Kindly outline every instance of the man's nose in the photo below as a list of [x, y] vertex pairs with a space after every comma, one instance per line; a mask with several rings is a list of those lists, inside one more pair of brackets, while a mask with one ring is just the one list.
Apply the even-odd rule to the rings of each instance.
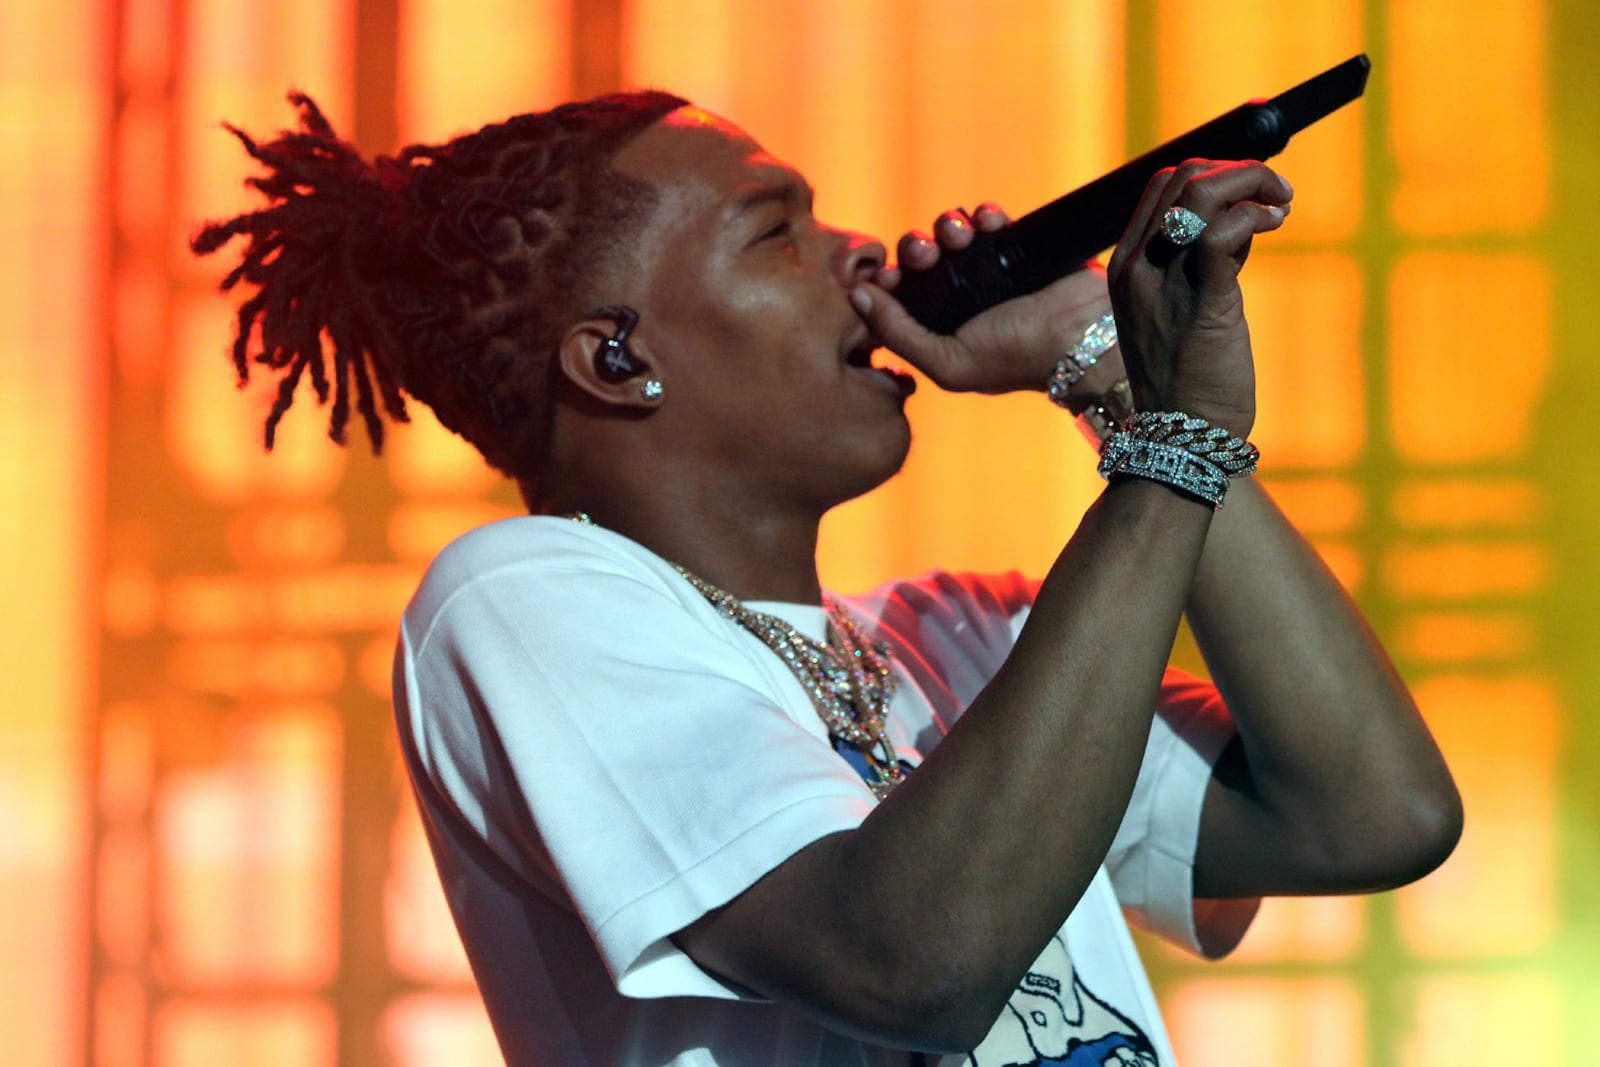
[[841, 284], [847, 286], [869, 279], [872, 274], [887, 263], [887, 251], [883, 243], [871, 236], [850, 231], [836, 231], [838, 246], [835, 256], [835, 272]]

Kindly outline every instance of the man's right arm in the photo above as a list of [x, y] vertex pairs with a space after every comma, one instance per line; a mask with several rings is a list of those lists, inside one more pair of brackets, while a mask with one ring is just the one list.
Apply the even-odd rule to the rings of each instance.
[[[1135, 782], [1164, 668], [1215, 512], [1210, 505], [1159, 483], [1131, 478], [1109, 485], [1058, 558], [1006, 663], [917, 771], [856, 829], [814, 842], [725, 906], [683, 929], [675, 939], [702, 967], [811, 1014], [836, 1029], [887, 1045], [940, 1051], [967, 1050], [980, 1042], [1028, 967], [1072, 910], [1106, 855]], [[1236, 277], [1254, 235], [1281, 224], [1289, 186], [1261, 164], [1190, 164], [1153, 181], [1110, 265], [1126, 362], [1141, 408], [1198, 414], [1242, 437], [1254, 421], [1253, 365]], [[1044, 381], [1065, 346], [1062, 310], [1077, 298], [1072, 278], [984, 313], [949, 338], [928, 334], [878, 287], [860, 286], [852, 298], [876, 334], [945, 388], [984, 392]], [[1179, 200], [1211, 221], [1200, 242], [1178, 254], [1158, 236], [1161, 212]], [[970, 240], [969, 227], [939, 235], [947, 248]]]
[[803, 849], [733, 901], [682, 930], [675, 940], [696, 962], [729, 980], [809, 1012], [831, 1027], [881, 1044], [938, 1051], [966, 1050], [980, 1042], [1029, 965], [1081, 896], [1107, 853], [1137, 775], [1163, 671], [1213, 511], [1206, 505], [1151, 482], [1129, 481], [1107, 488], [1054, 565], [1006, 664], [923, 764], [854, 831], [833, 835]]

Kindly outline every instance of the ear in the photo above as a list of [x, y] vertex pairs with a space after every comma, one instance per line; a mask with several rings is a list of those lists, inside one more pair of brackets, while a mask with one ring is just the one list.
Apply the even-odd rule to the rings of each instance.
[[563, 336], [558, 353], [559, 365], [564, 376], [578, 388], [605, 405], [646, 411], [660, 405], [660, 395], [647, 399], [641, 388], [647, 380], [660, 380], [659, 367], [637, 332], [630, 333], [626, 339], [627, 351], [641, 370], [620, 381], [612, 381], [600, 372], [597, 360], [602, 359], [605, 343], [616, 336], [619, 324], [611, 318], [588, 318], [571, 325]]

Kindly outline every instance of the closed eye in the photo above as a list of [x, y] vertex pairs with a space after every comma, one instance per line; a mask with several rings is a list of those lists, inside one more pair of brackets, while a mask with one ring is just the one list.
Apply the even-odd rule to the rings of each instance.
[[758, 242], [781, 238], [786, 238], [793, 233], [793, 225], [791, 220], [787, 218], [764, 231], [758, 238]]

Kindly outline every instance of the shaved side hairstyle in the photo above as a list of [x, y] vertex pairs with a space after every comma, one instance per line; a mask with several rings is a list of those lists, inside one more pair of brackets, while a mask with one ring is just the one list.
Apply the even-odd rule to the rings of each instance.
[[245, 181], [269, 200], [266, 208], [204, 225], [190, 242], [195, 255], [209, 255], [239, 236], [246, 242], [242, 260], [220, 283], [224, 293], [243, 283], [255, 290], [239, 307], [232, 357], [241, 388], [248, 382], [252, 364], [267, 368], [279, 384], [264, 430], [268, 449], [303, 377], [308, 376], [319, 403], [332, 399], [328, 433], [343, 445], [353, 397], [374, 452], [381, 451], [384, 428], [379, 408], [395, 421], [407, 421], [407, 395], [429, 406], [442, 424], [474, 445], [490, 465], [527, 486], [541, 475], [548, 451], [556, 345], [570, 320], [605, 301], [596, 284], [626, 256], [628, 238], [647, 218], [656, 198], [649, 184], [615, 173], [610, 160], [631, 138], [687, 101], [667, 93], [644, 91], [611, 95], [508, 119], [437, 146], [418, 144], [369, 162], [338, 136], [309, 96], [291, 92], [300, 126], [263, 145], [231, 124], [226, 127], [267, 171]]

